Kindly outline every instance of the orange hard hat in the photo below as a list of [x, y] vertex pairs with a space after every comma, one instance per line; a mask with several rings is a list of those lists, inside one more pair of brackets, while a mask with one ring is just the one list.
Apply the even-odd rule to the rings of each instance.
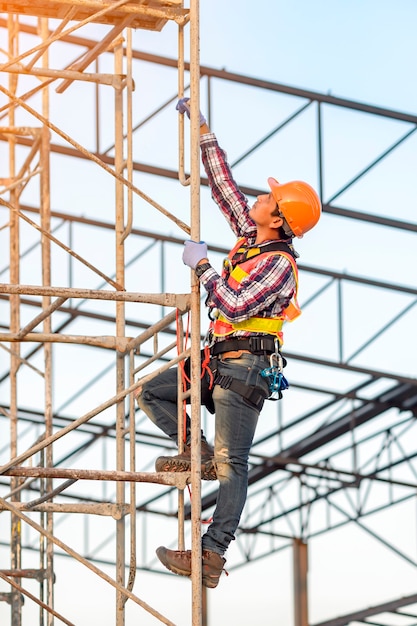
[[293, 181], [281, 184], [276, 179], [269, 177], [268, 182], [273, 196], [278, 205], [280, 211], [294, 236], [300, 237], [315, 226], [319, 220], [321, 213], [321, 202], [315, 190], [308, 184], [302, 181]]

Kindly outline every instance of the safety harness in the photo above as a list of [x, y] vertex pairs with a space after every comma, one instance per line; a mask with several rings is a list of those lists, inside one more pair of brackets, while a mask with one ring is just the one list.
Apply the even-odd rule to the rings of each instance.
[[[283, 341], [282, 328], [284, 321], [289, 321], [296, 318], [301, 312], [297, 301], [298, 281], [298, 271], [295, 260], [297, 255], [291, 245], [285, 242], [271, 242], [262, 246], [248, 247], [244, 245], [245, 238], [240, 238], [223, 264], [223, 276], [232, 287], [237, 287], [250, 273], [253, 267], [263, 258], [273, 255], [279, 254], [286, 257], [291, 264], [295, 276], [296, 284], [295, 294], [287, 307], [278, 317], [272, 318], [253, 317], [239, 323], [231, 323], [222, 315], [218, 313], [211, 326], [211, 333], [216, 337], [224, 337], [238, 330], [263, 333], [262, 335], [255, 335], [241, 339], [235, 338], [215, 343], [211, 349], [211, 360], [203, 359], [203, 373], [204, 367], [210, 370], [209, 381], [211, 391], [215, 383], [224, 389], [229, 389], [239, 394], [252, 405], [260, 410], [265, 399], [281, 399], [283, 390], [288, 388], [288, 383], [282, 373], [282, 369], [287, 363], [278, 350]], [[263, 391], [257, 388], [250, 388], [243, 382], [230, 376], [217, 374], [217, 356], [225, 352], [233, 350], [248, 350], [254, 354], [268, 355], [270, 359], [270, 367], [264, 369], [261, 373], [268, 385], [269, 392]]]
[[282, 329], [284, 321], [293, 321], [301, 312], [297, 299], [298, 285], [298, 270], [295, 260], [296, 254], [292, 246], [285, 242], [274, 241], [262, 246], [250, 247], [244, 246], [245, 238], [240, 238], [224, 262], [222, 275], [232, 288], [237, 288], [247, 277], [260, 260], [276, 254], [286, 257], [292, 267], [296, 283], [296, 289], [293, 297], [288, 305], [279, 316], [266, 318], [255, 316], [241, 322], [230, 322], [219, 311], [212, 324], [211, 331], [214, 337], [225, 337], [237, 331], [246, 331], [254, 333], [265, 333], [278, 338], [279, 342], [283, 344], [283, 336]]

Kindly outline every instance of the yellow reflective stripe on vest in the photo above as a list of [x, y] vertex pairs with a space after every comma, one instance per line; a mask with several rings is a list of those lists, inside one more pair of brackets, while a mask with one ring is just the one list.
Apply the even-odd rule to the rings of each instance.
[[236, 282], [240, 284], [249, 274], [243, 269], [238, 265], [236, 265], [232, 272], [231, 271], [230, 277], [237, 281]]
[[[252, 317], [246, 320], [230, 323], [223, 315], [219, 314], [218, 318], [215, 321], [214, 330], [215, 328], [214, 334], [217, 336], [222, 336], [222, 334], [230, 334], [238, 330], [263, 333], [278, 334], [282, 329], [284, 319], [270, 318]], [[216, 331], [216, 323], [219, 322], [219, 326], [224, 324], [226, 327], [230, 328], [227, 333], [217, 334]]]

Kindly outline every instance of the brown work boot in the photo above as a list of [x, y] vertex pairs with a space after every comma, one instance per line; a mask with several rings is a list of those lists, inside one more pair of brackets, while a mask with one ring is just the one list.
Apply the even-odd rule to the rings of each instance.
[[169, 570], [176, 574], [187, 577], [191, 576], [191, 550], [183, 551], [173, 551], [162, 546], [157, 548], [156, 552], [157, 556], [163, 565]]
[[[164, 547], [160, 547], [155, 551], [162, 564], [169, 570], [178, 575], [191, 577], [191, 551], [176, 551], [168, 549]], [[226, 561], [220, 554], [207, 550], [202, 550], [202, 583], [205, 587], [212, 588], [217, 587], [221, 573], [224, 569]]]
[[203, 550], [202, 555], [202, 585], [208, 588], [213, 588], [217, 587], [222, 572], [226, 561], [220, 554], [207, 550]]
[[[184, 452], [174, 456], [162, 456], [157, 458], [155, 462], [155, 470], [158, 472], [182, 472], [191, 471], [191, 450], [189, 445], [185, 444]], [[204, 439], [201, 443], [201, 476], [202, 480], [216, 480], [217, 477], [213, 461], [214, 450]]]

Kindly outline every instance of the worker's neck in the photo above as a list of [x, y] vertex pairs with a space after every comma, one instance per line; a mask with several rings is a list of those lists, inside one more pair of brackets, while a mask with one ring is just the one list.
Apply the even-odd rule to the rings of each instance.
[[266, 241], [275, 240], [280, 240], [280, 231], [277, 229], [265, 228], [261, 228], [257, 227], [257, 233], [255, 243], [257, 244], [261, 244]]

